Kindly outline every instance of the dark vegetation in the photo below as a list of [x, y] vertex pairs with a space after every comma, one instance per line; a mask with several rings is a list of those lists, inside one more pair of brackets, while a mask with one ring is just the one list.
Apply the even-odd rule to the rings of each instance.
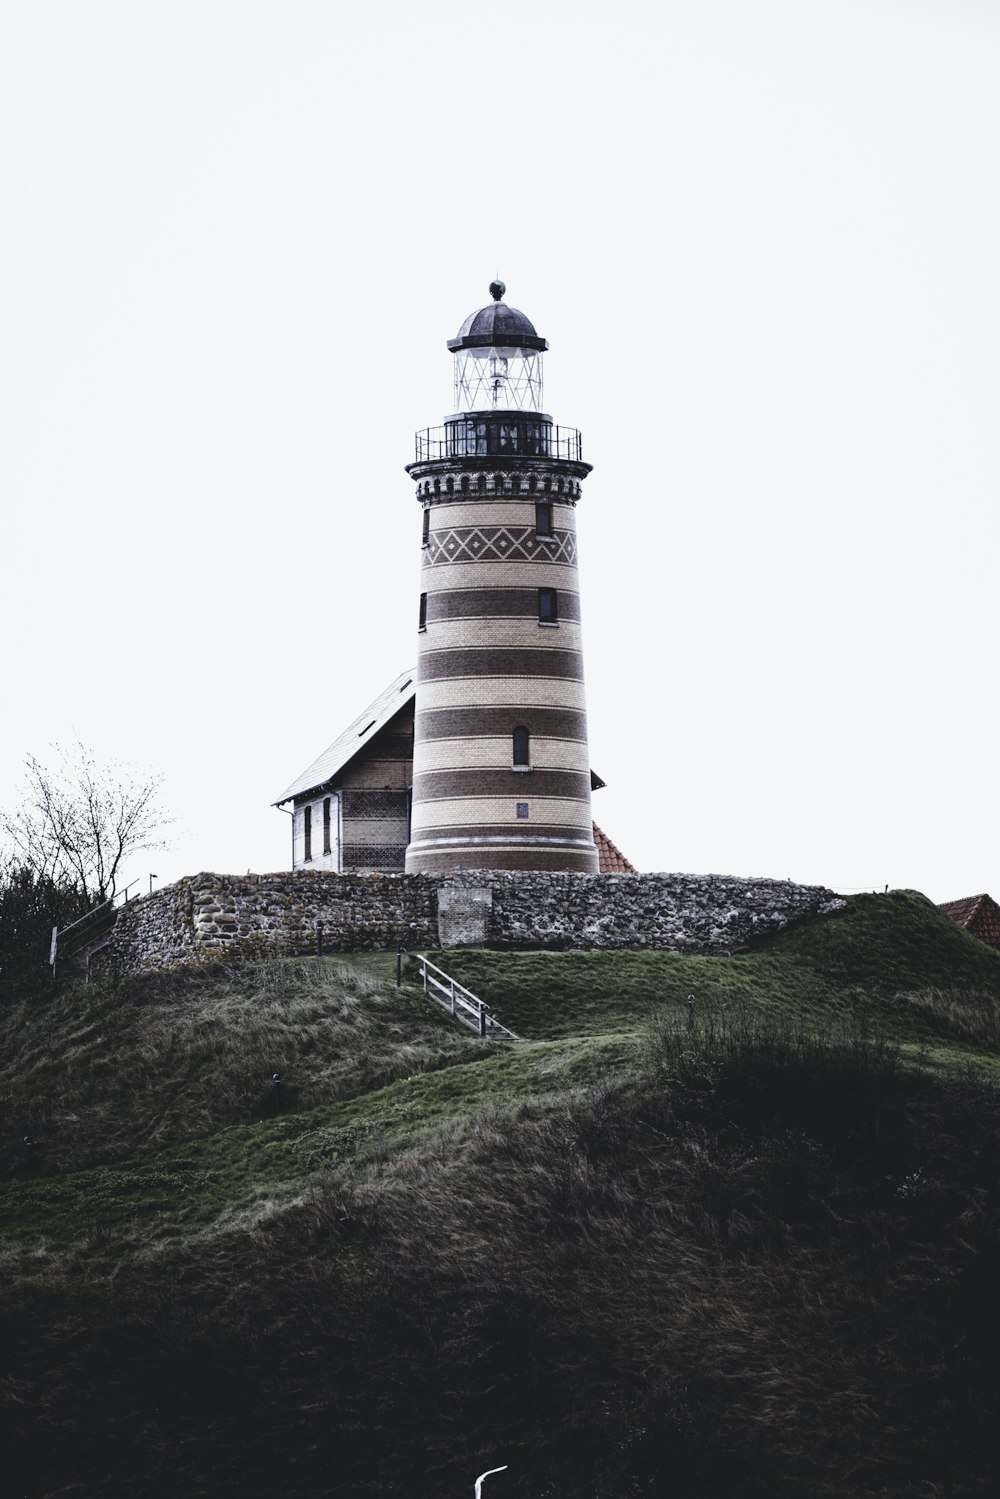
[[[164, 847], [162, 834], [172, 821], [158, 801], [162, 777], [112, 762], [102, 763], [78, 741], [64, 749], [54, 747], [54, 762], [47, 764], [31, 753], [26, 758], [22, 800], [14, 812], [0, 811], [0, 1002], [10, 1001], [22, 993], [36, 999], [51, 987], [48, 960], [53, 926], [64, 931], [115, 898], [125, 860], [138, 853]], [[60, 943], [60, 954], [71, 952], [80, 932]]]
[[65, 928], [85, 915], [94, 906], [94, 899], [70, 882], [38, 871], [14, 859], [0, 869], [0, 1002], [22, 995], [34, 998], [46, 990], [51, 976], [48, 961], [53, 927]]
[[[275, 963], [65, 993], [3, 1012], [6, 1166], [0, 1378], [5, 1476], [14, 1495], [47, 1496], [467, 1495], [482, 1469], [509, 1464], [484, 1490], [495, 1498], [844, 1499], [966, 1499], [995, 1492], [1000, 1426], [996, 1347], [1000, 1333], [1000, 1103], [995, 1092], [1000, 961], [914, 894], [863, 898], [744, 957], [712, 960], [657, 954], [447, 954], [443, 965], [494, 1002], [525, 1043], [484, 1047], [427, 1006], [415, 985], [395, 991], [391, 957]], [[697, 994], [697, 1026], [687, 1031], [687, 993]]]

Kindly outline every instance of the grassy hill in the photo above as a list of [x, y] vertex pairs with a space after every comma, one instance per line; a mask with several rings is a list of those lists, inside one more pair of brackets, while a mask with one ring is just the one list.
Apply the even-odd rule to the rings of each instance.
[[[6, 1472], [22, 1496], [464, 1495], [479, 1471], [507, 1462], [492, 1499], [792, 1496], [970, 1496], [994, 1492], [997, 1453], [1000, 1236], [1000, 956], [970, 938], [919, 895], [899, 891], [802, 925], [739, 957], [706, 959], [654, 953], [448, 953], [438, 959], [526, 1039], [513, 1046], [478, 1042], [429, 1004], [410, 974], [397, 990], [392, 955], [289, 960], [81, 988], [0, 1011], [2, 1082], [0, 1404]], [[688, 1030], [687, 994], [696, 995], [696, 1028]]]

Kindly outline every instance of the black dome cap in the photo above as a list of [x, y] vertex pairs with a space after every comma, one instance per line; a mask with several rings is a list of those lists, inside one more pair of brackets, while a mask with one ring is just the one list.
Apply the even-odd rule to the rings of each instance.
[[503, 304], [500, 300], [506, 289], [502, 281], [494, 281], [489, 288], [495, 299], [493, 303], [474, 312], [464, 321], [455, 338], [448, 340], [447, 347], [453, 352], [463, 349], [490, 347], [522, 347], [544, 352], [549, 347], [548, 341], [538, 335], [532, 323], [522, 311]]

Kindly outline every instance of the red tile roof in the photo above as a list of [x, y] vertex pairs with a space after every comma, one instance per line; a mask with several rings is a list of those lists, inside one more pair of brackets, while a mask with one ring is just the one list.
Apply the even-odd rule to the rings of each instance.
[[1000, 949], [1000, 906], [986, 893], [942, 904], [940, 909], [957, 923], [988, 945]]
[[599, 872], [603, 874], [612, 873], [638, 873], [636, 869], [625, 857], [617, 847], [595, 823], [593, 827], [593, 836], [599, 852]]

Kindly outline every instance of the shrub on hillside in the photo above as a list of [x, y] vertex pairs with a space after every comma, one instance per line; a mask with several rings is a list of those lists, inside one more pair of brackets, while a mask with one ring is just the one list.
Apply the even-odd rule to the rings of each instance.
[[93, 902], [73, 884], [55, 879], [10, 861], [0, 872], [0, 996], [9, 1000], [27, 992], [35, 992], [48, 986], [51, 976], [48, 964], [53, 927], [64, 928], [91, 909]]

